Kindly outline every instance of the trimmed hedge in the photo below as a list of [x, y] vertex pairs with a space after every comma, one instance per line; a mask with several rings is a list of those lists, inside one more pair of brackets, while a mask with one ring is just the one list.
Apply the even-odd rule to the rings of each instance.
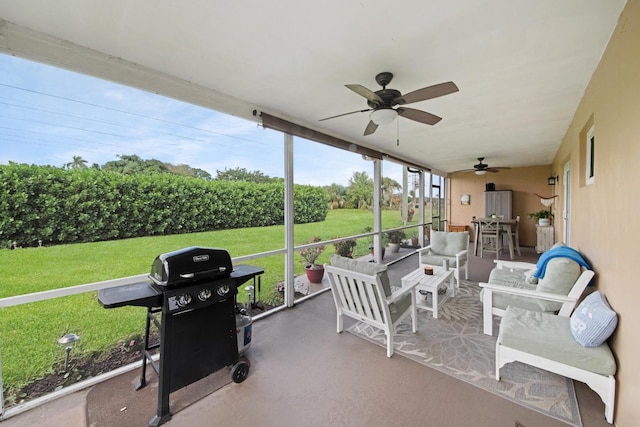
[[[138, 174], [128, 175], [91, 169], [76, 169], [68, 170], [55, 167], [11, 163], [0, 167], [0, 241], [8, 243], [15, 241], [20, 246], [37, 246], [40, 239], [45, 244], [78, 243], [157, 235], [177, 234], [203, 231], [284, 224], [284, 187], [282, 183], [262, 183], [207, 180], [168, 174]], [[294, 185], [294, 217], [296, 224], [323, 221], [327, 213], [326, 193], [320, 187]]]

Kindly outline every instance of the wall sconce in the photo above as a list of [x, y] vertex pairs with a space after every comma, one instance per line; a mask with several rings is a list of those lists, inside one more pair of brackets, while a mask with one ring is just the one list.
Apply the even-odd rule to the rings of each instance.
[[548, 177], [548, 185], [557, 185], [555, 184], [559, 182], [559, 176], [552, 176]]

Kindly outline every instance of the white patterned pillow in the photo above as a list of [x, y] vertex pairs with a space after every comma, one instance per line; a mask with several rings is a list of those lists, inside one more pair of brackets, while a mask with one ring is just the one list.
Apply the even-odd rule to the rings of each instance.
[[599, 291], [595, 291], [584, 299], [571, 316], [570, 321], [571, 330], [572, 334], [578, 343], [585, 347], [596, 347], [602, 344], [612, 335], [616, 328], [618, 320], [616, 312], [611, 309], [604, 297]]

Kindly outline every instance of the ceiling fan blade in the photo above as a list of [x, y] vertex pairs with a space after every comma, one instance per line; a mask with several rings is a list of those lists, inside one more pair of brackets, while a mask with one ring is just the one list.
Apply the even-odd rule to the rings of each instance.
[[364, 110], [359, 110], [341, 114], [325, 118], [319, 120], [319, 121], [323, 121], [331, 119], [348, 115], [358, 113], [370, 111], [372, 109], [362, 109]]
[[365, 129], [365, 130], [363, 135], [366, 136], [372, 134], [377, 130], [378, 127], [379, 126], [372, 121], [370, 121]]
[[497, 173], [499, 172], [498, 168], [488, 168], [483, 171], [487, 172], [492, 173]]
[[347, 84], [345, 86], [360, 95], [364, 97], [369, 101], [380, 104], [385, 104], [381, 97], [374, 92], [367, 88], [361, 85], [357, 84]]
[[443, 83], [434, 85], [423, 88], [398, 97], [393, 101], [401, 105], [422, 101], [450, 94], [459, 91], [459, 88], [452, 82]]
[[401, 116], [411, 120], [430, 125], [434, 125], [439, 122], [442, 118], [438, 116], [423, 111], [410, 108], [397, 108], [396, 112]]

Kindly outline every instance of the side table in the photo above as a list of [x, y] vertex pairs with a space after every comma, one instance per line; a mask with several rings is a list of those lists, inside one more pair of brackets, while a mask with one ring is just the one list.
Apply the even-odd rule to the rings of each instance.
[[[450, 297], [455, 296], [454, 270], [446, 270], [442, 267], [433, 267], [433, 275], [427, 275], [424, 271], [424, 265], [401, 278], [402, 286], [410, 286], [415, 284], [417, 294], [416, 298], [417, 308], [425, 310], [431, 311], [434, 318], [438, 318], [438, 307], [442, 304]], [[432, 305], [427, 304], [424, 296], [420, 294], [421, 290], [431, 293], [432, 297]], [[438, 290], [440, 288], [446, 289], [445, 295], [439, 295]]]

